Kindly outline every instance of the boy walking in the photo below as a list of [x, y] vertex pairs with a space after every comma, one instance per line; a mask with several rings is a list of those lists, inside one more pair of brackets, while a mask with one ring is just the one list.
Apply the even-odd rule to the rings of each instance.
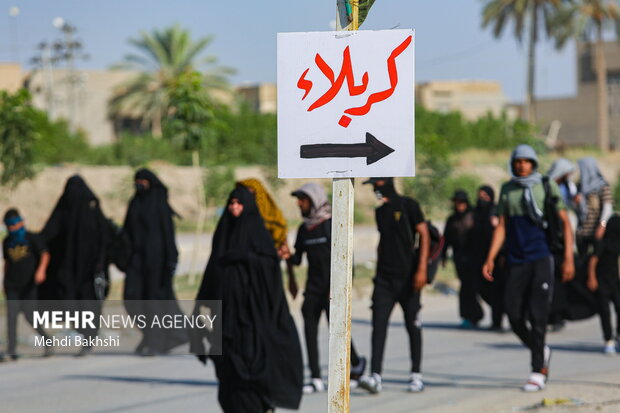
[[[530, 392], [543, 390], [549, 374], [551, 350], [545, 343], [545, 336], [554, 284], [554, 261], [546, 231], [551, 217], [544, 213], [545, 197], [549, 195], [556, 201], [554, 208], [562, 224], [564, 239], [564, 259], [562, 265], [563, 281], [571, 279], [574, 273], [573, 250], [573, 235], [566, 210], [556, 183], [549, 180], [550, 195], [545, 193], [543, 178], [537, 171], [538, 159], [534, 149], [527, 145], [520, 145], [513, 151], [510, 161], [512, 179], [502, 186], [498, 208], [499, 222], [494, 232], [491, 247], [482, 271], [485, 278], [492, 282], [495, 259], [505, 241], [507, 271], [505, 304], [512, 330], [530, 350], [532, 371], [522, 390]], [[530, 328], [525, 322], [529, 320]]]
[[[23, 220], [19, 213], [16, 209], [9, 209], [4, 216], [4, 222], [8, 231], [8, 235], [3, 241], [3, 254], [5, 262], [4, 269], [4, 289], [7, 303], [8, 333], [8, 343], [7, 354], [14, 360], [19, 359], [16, 350], [17, 328], [17, 320], [19, 313], [23, 312], [28, 322], [33, 325], [33, 313], [36, 308], [37, 286], [45, 280], [46, 270], [49, 260], [49, 254], [42, 240], [35, 234], [27, 231]], [[41, 326], [35, 330], [44, 337], [49, 338]], [[51, 347], [45, 347], [45, 356], [51, 355]]]
[[[308, 276], [306, 284], [302, 309], [309, 366], [311, 371], [311, 382], [303, 387], [304, 394], [326, 391], [326, 387], [322, 379], [319, 363], [318, 340], [318, 324], [324, 310], [329, 320], [331, 245], [331, 208], [326, 194], [322, 187], [314, 183], [307, 183], [290, 195], [295, 196], [304, 222], [299, 227], [295, 244], [295, 253], [291, 258], [292, 265], [299, 265], [305, 252], [308, 262]], [[351, 380], [356, 381], [363, 374], [367, 359], [358, 355], [352, 342], [351, 344]]]

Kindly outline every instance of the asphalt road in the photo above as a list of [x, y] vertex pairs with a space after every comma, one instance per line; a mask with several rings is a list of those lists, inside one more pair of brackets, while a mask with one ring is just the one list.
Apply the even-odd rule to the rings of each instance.
[[[394, 311], [386, 349], [383, 393], [373, 396], [359, 389], [351, 391], [351, 412], [509, 412], [541, 402], [543, 398], [573, 398], [585, 405], [567, 410], [557, 407], [548, 411], [592, 412], [620, 412], [620, 356], [610, 357], [600, 353], [602, 341], [597, 318], [571, 324], [562, 332], [550, 334], [548, 341], [554, 350], [548, 387], [543, 393], [525, 394], [519, 390], [529, 372], [529, 354], [511, 333], [493, 333], [485, 331], [464, 331], [457, 329], [457, 297], [425, 294], [422, 315], [424, 325], [424, 349], [423, 372], [427, 388], [422, 394], [410, 394], [405, 391], [409, 364], [407, 338], [399, 308]], [[212, 366], [203, 367], [191, 356], [139, 357], [128, 354], [109, 354], [96, 350], [92, 355], [82, 358], [60, 355], [45, 359], [33, 357], [0, 364], [0, 412], [7, 412], [220, 412], [217, 402], [217, 384]], [[360, 354], [369, 355], [370, 335], [368, 299], [354, 301], [353, 318], [353, 335]], [[326, 411], [326, 393], [305, 396], [299, 411], [311, 413]], [[321, 357], [325, 376], [327, 372], [327, 326], [323, 323], [321, 333]], [[299, 300], [291, 306], [300, 328]]]

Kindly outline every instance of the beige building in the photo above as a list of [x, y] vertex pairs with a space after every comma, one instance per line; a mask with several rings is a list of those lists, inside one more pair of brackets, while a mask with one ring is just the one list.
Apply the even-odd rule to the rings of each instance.
[[416, 104], [424, 107], [429, 110], [445, 113], [454, 112], [461, 112], [465, 119], [474, 120], [485, 115], [489, 112], [496, 116], [500, 115], [507, 105], [507, 99], [503, 92], [499, 82], [476, 80], [464, 80], [462, 81], [433, 81], [417, 84], [415, 93], [416, 99]]
[[23, 82], [23, 76], [22, 72], [21, 65], [17, 63], [0, 63], [0, 90], [5, 90], [9, 92], [9, 93], [13, 93], [18, 90], [22, 86]]
[[113, 142], [116, 138], [115, 124], [109, 119], [107, 106], [114, 88], [135, 76], [136, 72], [117, 70], [77, 70], [73, 73], [66, 69], [55, 69], [48, 72], [38, 71], [32, 72], [26, 84], [33, 95], [33, 102], [35, 106], [47, 112], [54, 119], [63, 118], [69, 120], [74, 128], [83, 130], [87, 135], [89, 142], [94, 145], [99, 145]]
[[[597, 103], [596, 80], [593, 45], [585, 43], [580, 43], [577, 48], [576, 64], [577, 68], [577, 95], [569, 98], [551, 99], [542, 99], [537, 101], [536, 110], [539, 124], [548, 129], [553, 121], [559, 128], [557, 138], [560, 145], [597, 145]], [[609, 110], [610, 130], [610, 143], [613, 148], [620, 148], [620, 45], [614, 42], [605, 44], [605, 52], [608, 69]]]
[[250, 108], [259, 113], [276, 113], [277, 109], [277, 89], [275, 84], [271, 83], [263, 83], [265, 84], [260, 84], [241, 86], [237, 88], [237, 94], [249, 104]]

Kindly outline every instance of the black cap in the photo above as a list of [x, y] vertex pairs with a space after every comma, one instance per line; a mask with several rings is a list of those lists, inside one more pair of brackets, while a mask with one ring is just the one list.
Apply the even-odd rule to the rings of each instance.
[[388, 181], [394, 179], [390, 177], [373, 177], [363, 182], [363, 184], [374, 184], [379, 181]]
[[453, 197], [451, 199], [452, 201], [465, 202], [469, 202], [469, 199], [467, 193], [463, 190], [456, 190], [454, 193]]

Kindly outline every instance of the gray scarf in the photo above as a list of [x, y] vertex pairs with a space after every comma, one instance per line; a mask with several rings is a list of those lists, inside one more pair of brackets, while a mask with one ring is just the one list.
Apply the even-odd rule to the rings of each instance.
[[[533, 192], [533, 186], [542, 182], [542, 175], [537, 171], [538, 161], [535, 151], [528, 145], [519, 145], [513, 152], [511, 156], [509, 168], [512, 177], [512, 181], [524, 188], [522, 200], [522, 204], [528, 216], [535, 224], [541, 228], [546, 228], [547, 223], [544, 219], [544, 212], [537, 204]], [[512, 166], [515, 159], [527, 159], [532, 161], [534, 165], [533, 173], [526, 177], [522, 177], [516, 176]]]
[[598, 192], [606, 186], [608, 186], [607, 182], [603, 177], [594, 158], [590, 157], [586, 157], [578, 160], [578, 164], [580, 172], [580, 179], [579, 190], [582, 195], [580, 202], [580, 217], [583, 223], [585, 221], [588, 211], [587, 204], [587, 198], [589, 194]]
[[331, 207], [324, 189], [319, 185], [315, 183], [309, 183], [304, 185], [294, 192], [302, 193], [308, 197], [312, 202], [310, 214], [306, 217], [303, 217], [304, 224], [308, 229], [312, 229], [328, 219], [331, 218]]

